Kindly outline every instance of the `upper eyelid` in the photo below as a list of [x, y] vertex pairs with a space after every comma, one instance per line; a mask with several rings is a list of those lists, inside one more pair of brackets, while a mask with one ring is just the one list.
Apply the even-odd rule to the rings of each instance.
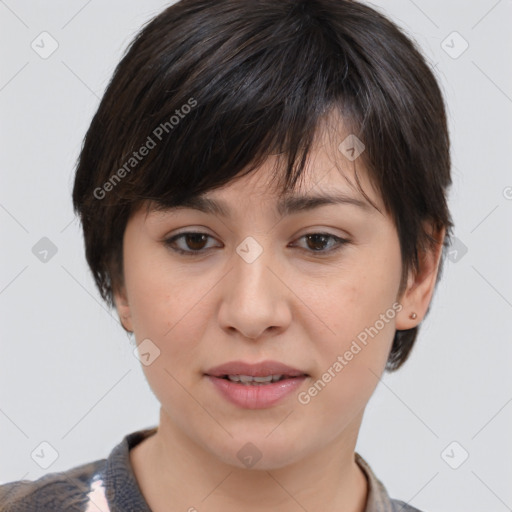
[[[308, 230], [299, 236], [303, 236], [309, 234], [326, 234], [343, 238], [346, 237], [351, 237], [348, 231], [337, 228], [333, 226], [329, 226], [319, 227], [311, 226], [313, 227], [302, 228]], [[177, 228], [179, 231], [176, 232], [172, 231], [173, 234], [169, 234], [164, 236], [163, 238], [168, 238], [182, 234], [194, 233], [195, 234], [205, 234], [214, 238], [217, 236], [210, 232], [211, 230], [210, 228], [204, 225], [201, 225], [197, 225], [187, 226], [181, 228]], [[330, 233], [329, 230], [336, 230], [340, 231], [340, 234]], [[230, 228], [230, 233], [233, 233]], [[301, 232], [302, 230], [297, 231]]]
[[[318, 234], [330, 236], [336, 238], [343, 239], [347, 239], [351, 238], [349, 234], [337, 234], [331, 233], [320, 228], [313, 228], [306, 232], [295, 237], [300, 239], [305, 236], [314, 234], [318, 235]], [[216, 236], [206, 231], [196, 230], [188, 228], [189, 229], [161, 237], [163, 241], [176, 238], [182, 235], [191, 234], [206, 235], [212, 238], [216, 238]]]
[[[351, 238], [345, 235], [340, 236], [335, 234], [320, 230], [312, 230], [314, 231], [309, 231], [296, 237], [295, 240], [299, 240], [309, 235], [323, 235], [332, 238], [338, 244], [338, 248], [351, 242]], [[181, 237], [191, 234], [205, 235], [215, 240], [215, 236], [202, 231], [192, 231], [188, 230], [164, 237], [163, 242], [167, 244], [174, 243]], [[176, 249], [192, 254], [199, 254], [213, 248], [211, 247], [207, 249], [203, 249], [196, 251], [192, 250]], [[335, 249], [330, 251], [317, 251], [318, 254], [325, 253], [334, 252]], [[310, 252], [315, 253], [315, 250]]]

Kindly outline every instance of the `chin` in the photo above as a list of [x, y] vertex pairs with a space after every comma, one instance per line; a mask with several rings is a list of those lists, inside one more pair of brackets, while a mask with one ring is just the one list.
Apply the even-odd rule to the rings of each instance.
[[291, 436], [278, 436], [274, 439], [269, 438], [268, 431], [266, 433], [252, 436], [247, 434], [236, 436], [214, 449], [210, 445], [210, 451], [220, 460], [226, 464], [240, 469], [255, 470], [274, 470], [279, 469], [294, 463], [301, 459], [304, 455], [304, 443], [300, 443], [300, 450], [297, 446], [298, 443], [292, 440]]

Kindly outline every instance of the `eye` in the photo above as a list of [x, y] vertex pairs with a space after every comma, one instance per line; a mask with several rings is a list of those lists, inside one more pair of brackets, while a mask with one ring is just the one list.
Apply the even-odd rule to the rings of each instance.
[[[205, 233], [197, 232], [184, 232], [164, 240], [164, 245], [170, 248], [177, 253], [189, 256], [200, 256], [213, 247], [206, 247], [208, 239], [213, 237]], [[312, 233], [301, 236], [299, 240], [305, 239], [307, 247], [303, 250], [316, 255], [321, 256], [334, 253], [350, 242], [348, 239], [343, 238], [327, 233]], [[178, 242], [182, 242], [182, 247], [178, 246]]]
[[319, 256], [327, 254], [331, 254], [341, 249], [345, 245], [350, 242], [348, 239], [343, 238], [327, 233], [310, 233], [299, 238], [299, 240], [304, 239], [308, 248], [304, 250], [309, 252], [318, 253]]
[[[204, 249], [205, 243], [208, 238], [212, 238], [211, 236], [205, 233], [197, 232], [184, 232], [164, 240], [164, 244], [169, 247], [174, 251], [178, 253], [193, 256], [206, 252]], [[177, 241], [182, 241], [187, 248], [192, 250], [183, 249], [182, 247], [176, 247]]]

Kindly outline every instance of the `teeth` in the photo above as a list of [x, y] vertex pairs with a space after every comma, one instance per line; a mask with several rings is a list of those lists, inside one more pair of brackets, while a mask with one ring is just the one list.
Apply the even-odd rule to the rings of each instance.
[[252, 379], [256, 382], [261, 383], [266, 383], [271, 382], [273, 378], [272, 375], [268, 375], [270, 376], [262, 377], [255, 377]]
[[284, 376], [280, 374], [270, 375], [262, 377], [255, 377], [244, 375], [228, 375], [227, 377], [229, 381], [236, 382], [240, 382], [243, 384], [264, 384], [273, 382], [277, 382], [279, 380]]

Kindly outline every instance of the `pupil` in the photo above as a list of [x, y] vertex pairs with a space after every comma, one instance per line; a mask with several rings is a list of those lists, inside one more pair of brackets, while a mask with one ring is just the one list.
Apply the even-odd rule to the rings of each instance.
[[[187, 237], [187, 245], [188, 245], [190, 249], [198, 250], [203, 248], [205, 235], [203, 234], [188, 234]], [[199, 242], [199, 248], [197, 245], [193, 245], [198, 242]], [[192, 240], [192, 243], [190, 243], [190, 240]], [[202, 241], [203, 243], [200, 242]]]
[[309, 242], [313, 240], [314, 244], [316, 239], [317, 242], [319, 238], [322, 242], [320, 243], [321, 247], [317, 248], [313, 247], [314, 250], [321, 250], [321, 249], [325, 248], [325, 244], [328, 238], [324, 235], [320, 234], [316, 234], [312, 235], [308, 235], [307, 238]]

